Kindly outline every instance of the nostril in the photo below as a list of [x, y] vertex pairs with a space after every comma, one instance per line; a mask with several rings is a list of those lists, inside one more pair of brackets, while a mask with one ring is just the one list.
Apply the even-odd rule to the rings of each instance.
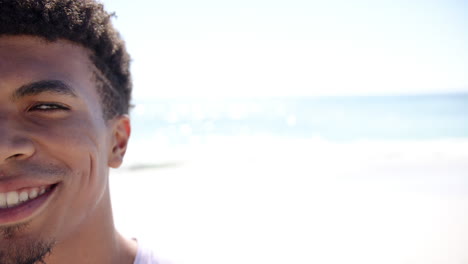
[[15, 160], [24, 159], [29, 157], [34, 154], [35, 150], [34, 143], [28, 137], [20, 135], [12, 136], [8, 136], [3, 137], [3, 134], [0, 138], [0, 164], [5, 161], [10, 160]]
[[16, 154], [11, 156], [7, 159], [15, 159], [22, 156], [22, 154]]

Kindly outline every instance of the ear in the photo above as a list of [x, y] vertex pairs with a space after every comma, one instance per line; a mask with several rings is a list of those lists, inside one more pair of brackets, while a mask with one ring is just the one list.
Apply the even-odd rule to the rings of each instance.
[[111, 131], [110, 130], [111, 136], [110, 145], [109, 152], [110, 150], [108, 161], [108, 166], [114, 168], [118, 168], [122, 164], [125, 153], [127, 149], [128, 141], [130, 136], [131, 130], [130, 120], [128, 115], [121, 115], [111, 120], [109, 124]]

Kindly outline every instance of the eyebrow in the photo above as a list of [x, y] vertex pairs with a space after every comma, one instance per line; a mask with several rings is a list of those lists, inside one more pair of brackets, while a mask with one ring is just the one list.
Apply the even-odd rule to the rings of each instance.
[[62, 81], [58, 80], [42, 80], [39, 81], [23, 85], [15, 91], [13, 95], [13, 99], [19, 99], [24, 97], [37, 95], [43, 93], [49, 93], [60, 94], [69, 96], [73, 97], [77, 97], [77, 96], [73, 88], [68, 85]]

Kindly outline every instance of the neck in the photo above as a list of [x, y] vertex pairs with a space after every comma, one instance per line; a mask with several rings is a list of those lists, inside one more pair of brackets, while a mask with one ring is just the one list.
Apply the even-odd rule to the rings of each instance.
[[44, 261], [48, 264], [59, 264], [63, 263], [72, 264], [89, 264], [93, 263], [108, 264], [132, 264], [136, 254], [136, 242], [124, 238], [116, 231], [113, 220], [109, 191], [107, 191], [101, 202], [75, 233], [72, 234], [66, 239], [57, 243], [52, 252]]

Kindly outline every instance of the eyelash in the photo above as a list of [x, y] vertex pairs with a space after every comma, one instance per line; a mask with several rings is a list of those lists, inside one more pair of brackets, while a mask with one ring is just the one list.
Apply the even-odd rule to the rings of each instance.
[[[63, 105], [55, 103], [40, 103], [33, 105], [30, 109], [29, 107], [29, 111], [41, 111], [45, 112], [52, 111], [63, 111], [70, 110], [69, 108]], [[46, 107], [47, 108], [42, 108], [42, 107]]]

